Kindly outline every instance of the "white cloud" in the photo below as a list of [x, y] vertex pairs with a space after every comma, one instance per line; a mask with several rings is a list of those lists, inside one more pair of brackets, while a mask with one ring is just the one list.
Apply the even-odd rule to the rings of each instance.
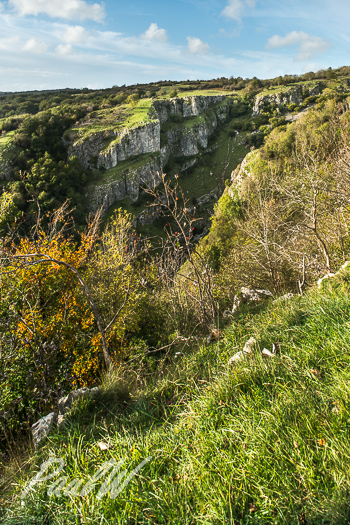
[[73, 51], [73, 47], [70, 45], [72, 44], [61, 44], [57, 46], [56, 49], [57, 54], [64, 56], [72, 54]]
[[210, 46], [206, 43], [205, 43], [198, 38], [194, 37], [187, 37], [188, 45], [188, 49], [190, 53], [195, 54], [203, 54], [210, 50]]
[[317, 54], [325, 52], [329, 47], [329, 43], [321, 38], [310, 35], [302, 31], [292, 31], [283, 37], [276, 35], [272, 36], [268, 41], [266, 45], [267, 49], [280, 48], [298, 45], [298, 52], [294, 58], [297, 61], [302, 61], [311, 59]]
[[98, 22], [101, 22], [105, 16], [104, 7], [97, 3], [89, 4], [83, 0], [10, 0], [9, 2], [21, 16], [32, 15], [38, 15], [39, 13], [43, 13], [51, 17], [57, 18], [74, 19], [91, 19]]
[[35, 38], [30, 38], [25, 44], [22, 48], [22, 51], [33, 52], [31, 53], [41, 54], [46, 52], [48, 48], [47, 44], [43, 42], [37, 42]]
[[151, 41], [153, 41], [166, 42], [168, 38], [166, 30], [158, 27], [157, 23], [152, 23], [149, 27], [146, 31], [146, 32], [141, 35], [141, 38]]
[[241, 17], [243, 13], [246, 8], [254, 8], [257, 0], [229, 0], [227, 5], [222, 12], [221, 15], [241, 22]]
[[68, 26], [62, 36], [63, 41], [70, 44], [75, 43], [80, 43], [85, 42], [89, 34], [84, 27], [80, 26]]
[[15, 51], [18, 46], [20, 39], [18, 35], [9, 37], [1, 39], [0, 40], [0, 50], [7, 51]]

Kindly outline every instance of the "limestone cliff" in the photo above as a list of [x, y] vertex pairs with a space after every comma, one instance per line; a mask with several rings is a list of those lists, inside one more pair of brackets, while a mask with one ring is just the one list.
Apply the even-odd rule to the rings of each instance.
[[117, 140], [112, 143], [104, 150], [98, 153], [97, 166], [98, 168], [102, 167], [106, 169], [110, 169], [116, 166], [121, 162], [131, 157], [149, 153], [154, 153], [160, 151], [160, 125], [159, 121], [154, 121], [138, 127], [130, 129], [124, 129], [118, 136]]
[[[68, 147], [68, 156], [77, 156], [84, 167], [106, 170], [105, 182], [89, 186], [87, 193], [87, 203], [90, 211], [95, 211], [102, 206], [104, 212], [117, 201], [129, 197], [133, 202], [138, 199], [140, 184], [151, 184], [155, 186], [161, 182], [161, 174], [171, 155], [175, 157], [191, 157], [191, 164], [195, 162], [194, 156], [207, 149], [210, 137], [218, 126], [229, 117], [230, 98], [221, 96], [194, 96], [181, 99], [162, 100], [153, 102], [152, 120], [141, 123], [137, 126], [116, 131], [110, 130], [103, 130], [81, 138], [73, 138]], [[131, 165], [116, 174], [112, 171], [121, 163], [131, 159]], [[131, 166], [134, 157], [138, 160], [136, 169]], [[171, 119], [171, 115], [177, 115], [181, 118], [178, 122]], [[148, 157], [152, 154], [152, 160]]]
[[158, 120], [147, 123], [142, 123], [138, 126], [134, 128], [125, 128], [120, 131], [104, 130], [89, 134], [87, 137], [79, 138], [68, 145], [68, 157], [76, 156], [80, 161], [82, 165], [85, 169], [98, 167], [99, 168], [111, 169], [116, 166], [121, 162], [135, 156], [148, 153], [154, 153], [160, 150], [160, 124]]
[[300, 105], [303, 100], [303, 95], [301, 86], [297, 86], [296, 88], [291, 88], [287, 90], [269, 94], [262, 95], [258, 95], [255, 99], [252, 116], [258, 116], [263, 112], [265, 108], [273, 104], [279, 109], [283, 106], [287, 106], [289, 104], [293, 104]]
[[162, 124], [168, 120], [173, 115], [179, 115], [183, 117], [198, 116], [208, 111], [209, 107], [222, 102], [225, 98], [224, 96], [217, 95], [219, 96], [190, 96], [182, 98], [175, 98], [168, 100], [153, 101], [153, 105], [158, 115], [159, 120]]
[[142, 186], [148, 186], [152, 188], [156, 187], [162, 181], [162, 168], [160, 156], [155, 156], [144, 161], [141, 166], [135, 168], [131, 165], [120, 171], [115, 179], [106, 177], [106, 181], [101, 181], [101, 183], [92, 185], [88, 187], [85, 195], [89, 211], [94, 212], [102, 208], [102, 213], [106, 213], [109, 207], [118, 201], [128, 198], [133, 202], [138, 200], [141, 185]]

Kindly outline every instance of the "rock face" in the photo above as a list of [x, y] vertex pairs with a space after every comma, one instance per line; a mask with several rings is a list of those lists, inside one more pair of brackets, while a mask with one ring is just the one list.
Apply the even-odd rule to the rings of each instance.
[[68, 395], [64, 397], [59, 399], [58, 404], [59, 413], [62, 415], [66, 414], [72, 407], [75, 401], [79, 399], [99, 393], [99, 388], [95, 387], [91, 389], [85, 387], [72, 391]]
[[57, 418], [57, 413], [53, 412], [42, 418], [32, 425], [31, 429], [33, 438], [34, 448], [37, 449], [38, 445], [45, 439], [55, 423]]
[[174, 129], [170, 130], [166, 133], [166, 142], [161, 150], [162, 162], [164, 166], [168, 161], [171, 154], [178, 157], [189, 157], [197, 155], [208, 147], [208, 142], [210, 137], [218, 125], [218, 119], [214, 114], [213, 118], [204, 122], [197, 123], [190, 128], [183, 127], [179, 126]]
[[270, 94], [266, 95], [258, 95], [255, 100], [252, 116], [259, 116], [264, 110], [264, 109], [274, 103], [278, 109], [289, 104], [293, 104], [300, 105], [303, 100], [302, 86], [298, 86], [294, 88], [289, 88], [288, 90]]
[[133, 129], [128, 130], [124, 130], [118, 138], [118, 142], [112, 145], [105, 151], [100, 152], [98, 156], [97, 165], [98, 168], [102, 167], [106, 169], [110, 169], [118, 165], [118, 163], [128, 159], [128, 158], [144, 154], [158, 152], [160, 149], [160, 123], [155, 121]]
[[178, 115], [183, 117], [198, 116], [207, 111], [210, 107], [223, 101], [226, 97], [218, 95], [220, 96], [192, 96], [181, 98], [175, 98], [168, 100], [153, 101], [153, 105], [158, 115], [159, 120], [162, 125], [165, 122], [173, 115]]
[[[137, 127], [124, 130], [115, 134], [111, 131], [102, 131], [92, 135], [85, 139], [79, 139], [68, 146], [68, 156], [77, 156], [85, 168], [97, 167], [101, 169], [110, 170], [117, 167], [121, 162], [125, 162], [125, 170], [121, 164], [119, 173], [106, 174], [105, 182], [89, 186], [86, 192], [87, 203], [89, 211], [94, 212], [101, 208], [104, 214], [112, 204], [129, 197], [132, 202], [138, 201], [141, 185], [155, 188], [162, 180], [163, 169], [172, 154], [175, 157], [191, 157], [189, 165], [194, 165], [196, 161], [196, 156], [207, 149], [210, 137], [218, 126], [228, 118], [231, 101], [225, 96], [195, 96], [189, 97], [155, 101], [153, 105], [153, 111], [157, 118], [147, 123], [142, 123]], [[164, 130], [161, 126], [169, 120], [173, 121]], [[182, 120], [188, 117], [199, 117], [191, 121]], [[173, 120], [172, 115], [177, 115], [181, 121]]]
[[94, 213], [102, 207], [102, 213], [106, 213], [109, 207], [115, 203], [128, 197], [133, 202], [137, 202], [139, 195], [141, 186], [148, 186], [153, 189], [162, 181], [162, 165], [160, 157], [156, 157], [152, 159], [145, 160], [141, 167], [133, 169], [132, 166], [121, 171], [117, 179], [98, 185], [88, 187], [86, 194], [86, 199], [88, 203], [89, 210]]
[[259, 155], [259, 150], [255, 150], [250, 152], [246, 155], [241, 163], [231, 174], [231, 185], [228, 189], [228, 193], [231, 198], [235, 198], [235, 191], [238, 190], [239, 195], [242, 196], [242, 188], [244, 181], [254, 173], [254, 162], [258, 159]]
[[[160, 125], [159, 121], [148, 122], [135, 128], [126, 128], [121, 131], [102, 131], [91, 135], [86, 139], [79, 139], [68, 146], [68, 157], [76, 156], [80, 161], [82, 165], [85, 169], [96, 167], [101, 168], [110, 169], [117, 166], [120, 162], [139, 155], [150, 153], [154, 153], [160, 151]], [[106, 143], [109, 144], [106, 148]]]
[[71, 392], [66, 396], [59, 399], [58, 406], [59, 414], [52, 412], [39, 420], [31, 427], [34, 446], [37, 450], [38, 445], [45, 439], [51, 430], [56, 424], [60, 427], [64, 423], [65, 415], [72, 407], [75, 401], [84, 397], [95, 395], [99, 392], [98, 386], [93, 388], [82, 388]]

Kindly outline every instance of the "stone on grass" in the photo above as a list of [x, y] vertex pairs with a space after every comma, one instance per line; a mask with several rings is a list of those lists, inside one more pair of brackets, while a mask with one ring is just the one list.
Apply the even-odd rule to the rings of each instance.
[[235, 354], [229, 359], [228, 364], [230, 365], [245, 358], [246, 354], [242, 351], [240, 351]]
[[317, 283], [318, 288], [320, 289], [324, 280], [335, 277], [336, 276], [344, 270], [350, 265], [350, 261], [346, 261], [340, 268], [336, 273], [329, 272], [318, 280]]
[[279, 297], [273, 301], [274, 303], [279, 302], [280, 302], [292, 299], [294, 296], [294, 294], [292, 293], [288, 293], [281, 296]]
[[256, 343], [255, 337], [251, 337], [245, 344], [243, 350], [244, 351], [240, 351], [235, 354], [229, 359], [228, 364], [232, 364], [245, 358], [247, 355], [252, 353], [253, 348]]
[[38, 445], [45, 439], [56, 421], [57, 415], [55, 412], [51, 412], [46, 416], [42, 418], [32, 425], [31, 429], [33, 438], [34, 448], [37, 449]]
[[247, 287], [242, 287], [241, 290], [242, 297], [243, 301], [259, 301], [265, 298], [269, 297], [273, 297], [273, 293], [268, 290], [258, 289], [250, 289]]
[[72, 407], [74, 402], [80, 399], [88, 396], [98, 394], [99, 390], [98, 386], [90, 389], [85, 387], [72, 391], [68, 395], [64, 397], [59, 399], [58, 404], [59, 413], [63, 415], [67, 413]]
[[275, 354], [269, 351], [268, 349], [264, 348], [262, 351], [262, 356], [265, 358], [270, 358], [275, 357]]
[[244, 349], [243, 347], [243, 352], [247, 354], [247, 353], [251, 353], [253, 348], [256, 343], [256, 341], [254, 337], [251, 337], [245, 344]]

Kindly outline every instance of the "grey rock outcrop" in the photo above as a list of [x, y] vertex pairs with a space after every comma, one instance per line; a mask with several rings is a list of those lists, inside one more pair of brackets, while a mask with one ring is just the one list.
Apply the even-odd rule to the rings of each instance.
[[147, 159], [140, 167], [134, 168], [130, 167], [123, 170], [115, 180], [98, 185], [88, 187], [85, 195], [89, 211], [94, 213], [102, 207], [102, 213], [106, 213], [109, 207], [115, 203], [128, 197], [132, 202], [136, 202], [139, 196], [140, 190], [144, 185], [153, 188], [159, 185], [162, 179], [162, 164], [160, 158]]
[[[168, 120], [173, 115], [178, 115], [183, 117], [198, 116], [207, 111], [210, 107], [222, 102], [226, 97], [219, 95], [217, 96], [191, 96], [180, 98], [175, 98], [168, 100], [153, 101], [153, 105], [157, 113], [160, 123], [162, 124]], [[225, 113], [225, 109], [223, 109], [223, 115]], [[222, 112], [219, 111], [220, 115]]]
[[303, 100], [303, 94], [301, 85], [297, 87], [282, 91], [265, 95], [257, 95], [255, 99], [252, 116], [254, 117], [260, 115], [264, 110], [264, 109], [272, 104], [275, 104], [278, 111], [282, 106], [286, 106], [289, 104], [293, 104], [300, 105]]
[[204, 122], [200, 122], [195, 124], [189, 128], [180, 125], [174, 129], [169, 130], [166, 134], [166, 140], [165, 145], [161, 148], [161, 153], [163, 165], [167, 163], [171, 155], [178, 157], [187, 157], [194, 156], [207, 149], [210, 136], [213, 134], [218, 125], [218, 117], [214, 114], [212, 118], [208, 119]]
[[88, 136], [87, 138], [79, 138], [68, 146], [68, 157], [77, 157], [85, 169], [97, 167], [100, 168], [110, 169], [116, 166], [121, 162], [135, 156], [150, 153], [154, 153], [160, 151], [160, 124], [158, 120], [146, 123], [134, 128], [126, 128], [120, 131], [113, 131], [113, 130], [97, 132]]
[[33, 424], [31, 428], [34, 446], [37, 450], [38, 445], [43, 442], [53, 427], [57, 425], [60, 428], [63, 424], [65, 420], [65, 416], [72, 407], [76, 400], [89, 396], [96, 395], [99, 391], [98, 386], [93, 388], [82, 388], [71, 392], [66, 396], [59, 399], [58, 406], [59, 414], [52, 412], [38, 420], [37, 422]]
[[98, 156], [97, 165], [98, 168], [102, 167], [106, 169], [110, 169], [116, 166], [121, 162], [135, 156], [150, 153], [155, 153], [160, 151], [160, 124], [158, 121], [154, 121], [139, 127], [125, 130], [118, 136], [118, 142], [109, 146], [106, 151], [101, 151]]
[[268, 290], [256, 289], [250, 289], [246, 287], [242, 287], [241, 290], [241, 294], [243, 302], [250, 301], [260, 301], [265, 298], [273, 297], [273, 293]]
[[34, 448], [37, 449], [38, 445], [45, 439], [56, 422], [57, 418], [57, 414], [55, 412], [51, 412], [51, 413], [42, 418], [32, 425], [31, 429], [33, 438]]
[[[141, 185], [155, 187], [162, 182], [163, 169], [171, 157], [191, 157], [190, 163], [185, 164], [186, 168], [195, 164], [199, 155], [208, 148], [209, 140], [219, 124], [228, 118], [231, 100], [223, 96], [196, 96], [168, 100], [154, 101], [154, 113], [158, 118], [135, 128], [127, 129], [117, 133], [115, 139], [112, 131], [94, 134], [87, 138], [74, 141], [68, 148], [70, 156], [76, 155], [85, 167], [92, 167], [93, 162], [99, 168], [108, 170], [117, 167], [120, 162], [128, 161], [124, 170], [121, 164], [119, 173], [112, 173], [110, 177], [106, 174], [105, 181], [88, 187], [85, 195], [89, 211], [94, 212], [101, 208], [104, 214], [112, 204], [129, 197], [132, 202], [138, 201]], [[181, 118], [198, 117], [205, 114], [195, 121], [174, 123], [167, 131], [161, 129], [161, 124], [170, 119], [171, 115], [181, 115]], [[148, 221], [150, 217], [140, 219]], [[163, 144], [161, 148], [161, 135]]]
[[85, 387], [72, 391], [68, 395], [64, 397], [59, 399], [58, 404], [59, 413], [64, 416], [72, 407], [75, 402], [80, 399], [86, 397], [98, 394], [100, 388], [96, 387], [90, 389]]

